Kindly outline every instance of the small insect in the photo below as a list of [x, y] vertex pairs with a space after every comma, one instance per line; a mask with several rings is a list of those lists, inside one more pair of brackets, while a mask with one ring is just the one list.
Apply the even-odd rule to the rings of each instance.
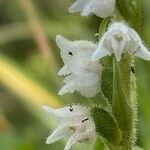
[[89, 120], [89, 118], [85, 118], [87, 119], [82, 120], [82, 123]]
[[71, 52], [67, 53], [70, 55], [73, 55], [73, 53]]
[[70, 104], [70, 108], [69, 111], [72, 112], [73, 110], [72, 106]]
[[133, 72], [135, 75], [135, 71], [134, 67], [131, 67], [132, 74]]

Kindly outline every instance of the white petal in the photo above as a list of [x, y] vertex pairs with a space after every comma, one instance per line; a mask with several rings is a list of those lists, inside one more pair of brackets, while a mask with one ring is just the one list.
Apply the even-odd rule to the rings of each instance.
[[[89, 66], [91, 62], [91, 56], [95, 49], [96, 49], [97, 45], [91, 42], [87, 41], [79, 40], [81, 41], [70, 41], [59, 35], [59, 36], [56, 37], [56, 42], [58, 46], [61, 50], [60, 55], [61, 53], [61, 57], [64, 63], [67, 67], [70, 73], [80, 74], [84, 72], [86, 70], [84, 69], [89, 69], [88, 65]], [[94, 67], [94, 68], [98, 70], [98, 69]], [[71, 56], [70, 54], [71, 52]], [[97, 66], [96, 64], [95, 66]]]
[[92, 3], [90, 1], [81, 12], [81, 16], [87, 16], [92, 12], [91, 7], [92, 9]]
[[96, 94], [100, 92], [101, 89], [100, 84], [101, 83], [98, 83], [94, 85], [89, 87], [83, 87], [78, 89], [78, 90], [81, 94], [82, 95], [89, 98], [92, 97], [96, 96]]
[[136, 31], [131, 28], [130, 27], [129, 33], [131, 37], [134, 42], [135, 45], [136, 43], [135, 47], [138, 49], [135, 49], [133, 48], [134, 51], [133, 52], [134, 55], [145, 60], [149, 60], [150, 62], [150, 53], [147, 48], [146, 48], [142, 42], [141, 38], [140, 37]]
[[63, 76], [67, 75], [71, 73], [68, 69], [66, 65], [64, 65], [60, 70], [58, 73], [59, 76]]
[[59, 113], [56, 112], [56, 109], [50, 107], [46, 105], [43, 105], [42, 108], [44, 112], [53, 117], [59, 118]]
[[97, 61], [97, 60], [102, 58], [103, 57], [108, 56], [106, 55], [110, 55], [110, 54], [107, 49], [108, 48], [104, 47], [103, 43], [102, 45], [99, 45], [99, 46], [96, 50], [92, 55], [91, 61], [92, 60], [93, 61]]
[[[91, 126], [89, 126], [89, 129], [88, 126], [84, 125], [83, 124], [84, 129], [79, 130], [72, 135], [68, 141], [66, 145], [64, 150], [70, 150], [74, 144], [76, 144], [78, 142], [86, 141], [88, 139], [93, 138], [94, 135], [95, 137], [95, 124], [93, 129], [93, 123], [91, 128]], [[82, 133], [82, 130], [86, 130], [84, 131]], [[88, 124], [90, 125], [92, 124]], [[92, 127], [92, 131], [91, 129]]]
[[115, 22], [111, 24], [109, 28], [109, 31], [110, 33], [113, 32], [119, 33], [120, 31], [120, 34], [127, 36], [130, 36], [128, 34], [129, 28], [125, 23], [121, 22]]
[[[77, 117], [88, 115], [88, 109], [85, 107], [83, 107], [79, 105], [72, 105], [74, 106], [69, 106], [61, 108], [55, 109], [51, 108], [47, 106], [43, 106], [42, 108], [43, 108], [45, 112], [52, 116], [57, 117], [55, 118], [60, 120], [65, 118], [69, 121], [73, 120], [70, 118], [74, 118], [75, 119]], [[64, 121], [66, 121], [65, 119]]]
[[140, 45], [138, 50], [134, 53], [134, 55], [145, 60], [146, 60], [150, 61], [150, 51], [148, 51], [146, 47], [144, 45]]
[[134, 29], [130, 28], [129, 29], [129, 33], [130, 37], [136, 41], [137, 43], [141, 43], [142, 41], [140, 37], [136, 31]]
[[76, 50], [80, 51], [81, 50], [87, 51], [92, 49], [93, 50], [97, 45], [89, 41], [83, 40], [81, 40], [71, 41], [67, 39], [60, 35], [57, 35], [55, 40], [58, 47], [62, 50], [74, 50], [72, 51]]
[[[59, 47], [61, 50], [61, 56], [65, 65], [65, 67], [63, 67], [59, 73], [60, 75], [64, 75], [69, 72], [71, 74], [65, 78], [64, 81], [65, 84], [61, 89], [58, 94], [61, 95], [65, 94], [69, 92], [73, 93], [75, 91], [79, 91], [77, 92], [83, 93], [89, 97], [90, 96], [96, 95], [99, 91], [97, 87], [98, 87], [99, 83], [99, 79], [100, 73], [99, 75], [100, 69], [100, 64], [99, 66], [98, 62], [91, 62], [91, 56], [94, 51], [97, 47], [97, 45], [91, 42], [87, 41], [70, 41], [61, 36], [57, 36], [56, 38], [56, 42]], [[71, 56], [67, 54], [70, 52], [72, 53]], [[82, 89], [83, 87], [83, 91]]]
[[66, 76], [63, 81], [63, 82], [67, 84], [68, 83], [74, 80], [74, 76], [77, 76], [73, 74], [69, 74], [71, 75]]
[[62, 50], [63, 48], [63, 50], [68, 49], [69, 49], [71, 45], [69, 41], [62, 36], [61, 35], [57, 35], [55, 40], [58, 47]]
[[98, 73], [87, 73], [87, 74], [80, 76], [75, 82], [77, 86], [77, 89], [76, 90], [81, 93], [81, 95], [85, 96], [86, 97], [93, 97], [99, 92], [101, 88], [100, 83], [100, 78]]
[[108, 55], [112, 55], [111, 54], [108, 50], [104, 42], [108, 33], [107, 31], [103, 36], [99, 43], [99, 44], [97, 48], [93, 54], [92, 55], [91, 60], [94, 61], [98, 60], [99, 59]]
[[117, 61], [120, 61], [121, 59], [122, 54], [124, 49], [125, 49], [126, 40], [124, 38], [123, 40], [123, 36], [122, 38], [119, 42], [117, 39], [113, 38], [111, 40], [112, 47], [114, 51], [115, 56]]
[[82, 11], [86, 5], [91, 1], [89, 0], [78, 0], [74, 3], [73, 3], [69, 9], [69, 12], [72, 13]]
[[99, 73], [89, 72], [84, 73], [86, 74], [77, 75], [73, 75], [73, 74], [66, 77], [64, 81], [65, 85], [63, 86], [59, 92], [59, 95], [61, 95], [65, 94], [69, 92], [74, 92], [75, 90], [79, 92], [84, 96], [88, 97], [92, 97], [96, 95], [100, 90], [100, 76], [99, 78], [100, 74]]
[[113, 14], [115, 7], [116, 0], [104, 0], [106, 1], [102, 0], [78, 0], [69, 8], [69, 12], [73, 13], [76, 12], [81, 12], [82, 17], [83, 16], [87, 16], [91, 13], [93, 13], [100, 17], [105, 18], [109, 16], [113, 15]]
[[69, 150], [73, 147], [72, 146], [78, 142], [78, 138], [80, 135], [80, 133], [76, 133], [72, 135], [71, 138], [70, 138], [65, 146], [64, 150]]
[[67, 127], [61, 126], [59, 126], [55, 129], [57, 130], [53, 130], [55, 131], [47, 138], [46, 143], [46, 144], [50, 144], [55, 142], [56, 141], [61, 139], [66, 136], [69, 132], [69, 128]]
[[60, 96], [65, 94], [69, 92], [72, 93], [76, 90], [76, 84], [72, 81], [70, 82], [65, 84], [60, 90], [58, 94], [59, 96], [60, 94]]
[[113, 15], [113, 14], [115, 7], [116, 0], [92, 0], [92, 12], [96, 14], [98, 16], [104, 18], [108, 17], [112, 15]]
[[68, 75], [67, 79], [68, 77], [68, 81], [71, 80], [75, 82], [73, 83], [77, 86], [75, 87], [89, 87], [95, 85], [99, 80], [99, 73], [92, 72], [88, 71], [90, 72], [86, 72], [86, 74], [76, 75], [69, 75], [71, 76], [70, 80]]

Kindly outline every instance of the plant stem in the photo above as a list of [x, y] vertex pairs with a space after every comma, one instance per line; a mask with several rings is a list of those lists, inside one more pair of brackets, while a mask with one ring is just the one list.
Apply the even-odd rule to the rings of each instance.
[[130, 55], [125, 54], [122, 58], [121, 62], [116, 62], [116, 60], [114, 57], [113, 66], [113, 91], [112, 110], [113, 112], [115, 117], [116, 117], [118, 124], [118, 125], [122, 132], [122, 143], [121, 141], [122, 150], [131, 150], [133, 145], [133, 142], [135, 138], [135, 133], [133, 133], [135, 130], [135, 122], [134, 122], [136, 119], [136, 96], [133, 96], [133, 92], [136, 93], [136, 85], [134, 81], [133, 80], [133, 76], [131, 70], [132, 59]]

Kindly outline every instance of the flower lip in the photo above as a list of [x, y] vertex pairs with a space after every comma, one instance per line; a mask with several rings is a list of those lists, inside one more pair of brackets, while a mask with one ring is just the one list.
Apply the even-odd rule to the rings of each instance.
[[[55, 109], [47, 106], [43, 106], [44, 111], [49, 114], [56, 117], [56, 118], [60, 120], [58, 127], [54, 130], [52, 134], [47, 138], [46, 143], [46, 144], [50, 144], [55, 142], [56, 141], [61, 139], [64, 137], [69, 137], [69, 139], [65, 146], [64, 150], [70, 150], [73, 145], [80, 141], [83, 142], [87, 140], [88, 139], [94, 138], [96, 134], [95, 124], [93, 120], [90, 115], [88, 108], [80, 106], [80, 105], [73, 105], [62, 108]], [[57, 116], [59, 112], [60, 113], [64, 113], [66, 110], [66, 108], [71, 112], [68, 113], [75, 113], [73, 118], [62, 116], [61, 118]], [[77, 112], [79, 113], [76, 113]]]
[[150, 60], [150, 53], [144, 45], [141, 39], [134, 29], [131, 28], [125, 24], [121, 22], [116, 22], [112, 24], [111, 24], [107, 31], [100, 40], [98, 46], [98, 47], [92, 55], [91, 60], [94, 61], [95, 61], [106, 56], [109, 56], [113, 54], [115, 55], [117, 61], [119, 62], [121, 59], [123, 53], [127, 53], [131, 55], [134, 55], [141, 58], [146, 60]]

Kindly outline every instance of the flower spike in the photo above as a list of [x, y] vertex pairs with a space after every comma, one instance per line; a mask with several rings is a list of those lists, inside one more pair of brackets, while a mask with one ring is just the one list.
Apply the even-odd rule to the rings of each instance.
[[115, 22], [110, 26], [99, 42], [99, 44], [96, 50], [92, 55], [92, 61], [96, 61], [99, 59], [108, 55], [109, 56], [113, 54], [115, 55], [117, 61], [119, 62], [121, 59], [123, 53], [127, 53], [131, 55], [134, 55], [138, 57], [146, 60], [150, 60], [150, 53], [147, 49], [142, 42], [141, 38], [139, 36], [136, 32], [136, 31], [131, 28], [125, 24], [121, 22]]
[[64, 76], [65, 76], [64, 83], [64, 85], [60, 90], [58, 94], [61, 95], [65, 94], [69, 92], [74, 93], [72, 92], [76, 91], [80, 92], [83, 96], [89, 97], [93, 97], [99, 92], [100, 88], [100, 78], [101, 72], [100, 74], [101, 68], [98, 62], [99, 61], [93, 62], [91, 60], [92, 53], [93, 53], [97, 46], [97, 45], [91, 42], [87, 41], [79, 40], [81, 41], [70, 41], [66, 39], [63, 36], [59, 35], [57, 36], [56, 37], [56, 43], [60, 49], [61, 51], [60, 50], [61, 57], [64, 63], [64, 65], [60, 70], [57, 75]]
[[77, 0], [74, 4], [73, 3], [69, 9], [69, 12], [73, 13], [76, 12], [81, 12], [81, 16], [87, 16], [91, 14], [94, 14], [100, 17], [105, 18], [111, 16], [113, 14], [115, 7], [116, 0]]
[[60, 123], [59, 125], [49, 137], [47, 138], [46, 143], [46, 144], [50, 144], [65, 137], [70, 137], [64, 149], [65, 150], [70, 150], [72, 146], [78, 142], [82, 142], [86, 140], [88, 140], [95, 137], [96, 133], [95, 126], [95, 124], [93, 120], [90, 115], [89, 110], [85, 107], [73, 105], [74, 106], [69, 106], [62, 108], [58, 109], [54, 109], [47, 106], [44, 106], [42, 107], [44, 111], [48, 114], [54, 116], [52, 117], [56, 116]]

